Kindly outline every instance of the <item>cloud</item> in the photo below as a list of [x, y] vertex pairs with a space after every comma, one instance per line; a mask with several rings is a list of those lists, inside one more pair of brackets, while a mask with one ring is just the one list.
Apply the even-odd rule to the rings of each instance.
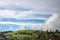
[[0, 14], [1, 12], [0, 17], [2, 17], [13, 18], [25, 17], [26, 16], [30, 13], [32, 12], [30, 11], [18, 12], [10, 10], [0, 10]]
[[60, 13], [54, 13], [52, 17], [51, 17], [46, 21], [44, 27], [45, 25], [45, 30], [56, 30], [56, 29], [60, 30]]
[[[58, 29], [60, 28], [59, 26], [60, 26], [59, 24], [60, 24], [60, 0], [0, 0], [0, 8], [1, 10], [0, 10], [0, 17], [1, 19], [0, 20], [3, 18], [17, 18], [17, 19], [21, 19], [22, 18], [22, 19], [44, 19], [45, 20], [46, 19], [47, 21], [45, 22], [44, 26], [43, 26], [44, 28], [43, 29], [47, 29], [48, 28], [49, 31], [50, 29], [52, 30], [52, 29], [55, 30], [57, 28]], [[37, 14], [36, 12], [44, 12], [44, 13], [47, 12], [49, 14], [49, 13], [52, 13], [53, 14], [53, 16], [49, 17], [49, 19], [46, 18], [42, 18], [40, 17], [41, 14], [39, 13], [40, 14], [39, 17], [37, 18], [36, 14], [35, 16], [33, 16], [35, 13]], [[2, 24], [11, 23], [11, 24], [19, 24], [19, 23], [15, 23], [14, 21], [13, 23], [10, 22], [7, 22], [5, 23], [5, 22], [1, 22]], [[22, 7], [23, 8], [23, 10], [25, 9], [29, 9], [29, 11], [20, 11]], [[17, 11], [18, 9], [19, 11]], [[34, 14], [32, 15], [32, 14]], [[3, 9], [3, 10], [2, 9]], [[31, 10], [30, 9], [31, 9]], [[34, 26], [34, 25], [33, 25]], [[39, 28], [39, 27], [38, 28]]]
[[38, 24], [42, 24], [40, 23], [27, 23], [19, 22], [21, 23], [17, 22], [6, 22], [0, 21], [0, 24], [13, 24], [18, 25], [22, 25], [31, 24], [29, 25]]
[[49, 11], [47, 12], [55, 11], [59, 11], [60, 10], [60, 6], [59, 3], [60, 5], [60, 0], [8, 0], [10, 1], [6, 0], [0, 0], [0, 6], [2, 7], [3, 6], [8, 8], [13, 7], [17, 6], [15, 7], [19, 8], [22, 7], [32, 9], [38, 11]]
[[[16, 30], [27, 30], [27, 29], [30, 29], [30, 30], [39, 30], [44, 27], [42, 27], [43, 24], [40, 23], [18, 23], [18, 22], [0, 22], [0, 26], [3, 27], [3, 28], [0, 29], [3, 30], [3, 31], [6, 30], [7, 31], [7, 30], [16, 31]], [[6, 30], [7, 27], [9, 28]], [[2, 24], [2, 25], [1, 24]], [[16, 26], [17, 25], [17, 26]], [[3, 29], [4, 28], [4, 29]]]
[[[28, 11], [17, 11], [11, 10], [5, 9], [7, 10], [0, 10], [0, 18], [9, 18], [22, 19], [44, 19], [44, 20], [48, 19], [51, 14], [46, 13], [42, 12], [36, 12], [32, 10]], [[43, 17], [47, 17], [48, 18], [45, 18]], [[40, 16], [37, 16], [38, 15]], [[44, 16], [44, 15], [45, 15], [46, 16]]]

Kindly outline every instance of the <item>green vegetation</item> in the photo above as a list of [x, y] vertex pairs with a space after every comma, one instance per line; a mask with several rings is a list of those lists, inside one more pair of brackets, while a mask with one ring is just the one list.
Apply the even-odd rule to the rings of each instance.
[[0, 39], [2, 40], [4, 37], [4, 40], [49, 40], [51, 38], [60, 38], [60, 33], [57, 29], [54, 33], [54, 31], [52, 32], [53, 31], [48, 32], [48, 31], [49, 30], [45, 31], [40, 30], [42, 31], [38, 30], [18, 30], [20, 31], [16, 31], [14, 32], [10, 31], [0, 32]]

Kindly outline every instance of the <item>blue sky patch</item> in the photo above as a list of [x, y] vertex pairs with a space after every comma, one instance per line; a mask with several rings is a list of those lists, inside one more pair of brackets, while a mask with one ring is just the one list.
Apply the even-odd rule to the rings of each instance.
[[7, 21], [14, 22], [19, 22], [30, 23], [43, 23], [47, 20], [37, 19], [20, 19], [8, 18], [3, 18], [2, 21], [9, 22]]

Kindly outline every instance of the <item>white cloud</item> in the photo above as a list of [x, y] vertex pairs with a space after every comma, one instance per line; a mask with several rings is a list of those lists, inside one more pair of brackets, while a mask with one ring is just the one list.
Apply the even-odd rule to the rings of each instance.
[[34, 13], [31, 11], [20, 11], [20, 12], [9, 10], [0, 10], [0, 17], [1, 17], [5, 18], [3, 17], [8, 18], [16, 18], [25, 17], [29, 14]]
[[21, 25], [16, 28], [16, 30], [28, 30], [26, 29], [33, 30], [40, 30], [45, 28], [43, 26], [42, 28], [43, 24], [38, 24], [32, 23], [34, 24], [30, 23], [25, 23], [25, 25]]
[[50, 11], [48, 12], [60, 10], [60, 0], [0, 0], [0, 6], [8, 7], [13, 6], [21, 7], [30, 8], [34, 10], [43, 11]]
[[52, 17], [51, 17], [46, 21], [44, 27], [45, 25], [45, 30], [56, 30], [56, 29], [60, 30], [60, 13], [54, 13]]
[[11, 18], [15, 17], [14, 14], [16, 13], [14, 11], [4, 10], [0, 10], [0, 17], [11, 17]]
[[[46, 22], [45, 25], [44, 25], [46, 29], [48, 28], [48, 29], [53, 29], [54, 30], [55, 28], [59, 28], [60, 25], [59, 24], [60, 24], [60, 0], [0, 0], [0, 7], [6, 7], [7, 8], [8, 7], [9, 8], [9, 7], [16, 6], [16, 7], [24, 7], [24, 8], [28, 8], [34, 10], [34, 11], [39, 11], [40, 12], [42, 11], [42, 12], [57, 12], [56, 14], [54, 13], [52, 17], [48, 19]], [[11, 10], [0, 10], [0, 17], [8, 17], [8, 18], [20, 18], [20, 17], [27, 17], [27, 15], [30, 15], [31, 13], [30, 13], [31, 11], [28, 12], [26, 11], [26, 12], [19, 12], [20, 14], [17, 15], [15, 15], [15, 13], [19, 13], [15, 11], [11, 11]], [[14, 23], [14, 24], [17, 24], [17, 23]], [[59, 11], [59, 13], [57, 11]], [[10, 23], [9, 21], [8, 23]], [[23, 13], [21, 14], [21, 13]], [[4, 23], [4, 22], [3, 23]], [[12, 24], [13, 24], [13, 23]]]
[[33, 24], [38, 25], [38, 24], [43, 25], [40, 23], [27, 23], [19, 22], [21, 23], [17, 22], [6, 22], [0, 21], [0, 24], [10, 24], [21, 25], [35, 25]]
[[[18, 11], [10, 10], [6, 9], [8, 10], [0, 10], [0, 17], [1, 19], [0, 20], [4, 18], [9, 18], [22, 19], [40, 19], [47, 20], [49, 18], [40, 17], [36, 18], [38, 17], [34, 16], [34, 14], [45, 14], [42, 12], [36, 12], [32, 10], [28, 11]], [[49, 13], [44, 13], [47, 14]]]
[[[12, 22], [0, 22], [0, 24], [4, 24], [4, 25], [8, 24], [19, 25], [15, 30], [15, 31], [18, 30], [25, 30], [26, 25], [28, 27], [29, 27], [29, 25], [32, 30], [37, 30], [44, 29], [42, 26], [44, 25], [40, 23], [24, 23]], [[11, 26], [8, 27], [10, 27], [9, 30], [13, 30], [15, 29]]]

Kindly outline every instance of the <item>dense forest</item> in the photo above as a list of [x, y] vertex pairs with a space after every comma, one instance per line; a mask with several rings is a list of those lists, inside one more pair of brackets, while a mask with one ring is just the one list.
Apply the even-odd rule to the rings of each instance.
[[54, 31], [50, 31], [46, 30], [47, 31], [37, 30], [20, 30], [16, 31], [12, 32], [14, 31], [8, 31], [0, 32], [0, 40], [48, 40], [52, 38], [56, 39], [59, 38], [60, 38], [60, 32], [58, 30]]

